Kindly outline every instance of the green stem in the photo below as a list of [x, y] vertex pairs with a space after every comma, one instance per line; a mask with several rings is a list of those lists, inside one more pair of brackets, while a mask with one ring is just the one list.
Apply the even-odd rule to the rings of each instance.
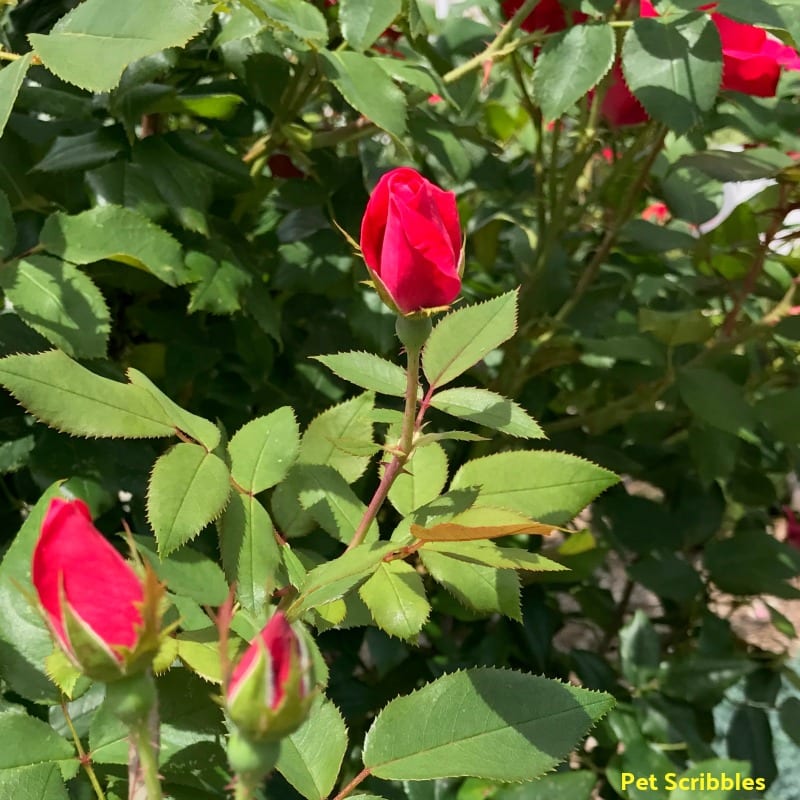
[[377, 489], [346, 549], [348, 551], [358, 546], [363, 540], [367, 531], [380, 510], [394, 482], [409, 459], [413, 450], [413, 439], [416, 426], [417, 395], [418, 391], [421, 346], [416, 347], [407, 347], [407, 378], [405, 398], [405, 404], [399, 450], [387, 466]]
[[[473, 71], [480, 69], [487, 60], [493, 61], [510, 56], [521, 47], [546, 38], [543, 34], [531, 34], [513, 42], [508, 42], [526, 17], [533, 11], [540, 0], [527, 0], [482, 52], [442, 75], [443, 83], [451, 84]], [[362, 117], [352, 123], [332, 130], [317, 132], [311, 138], [311, 149], [324, 148], [370, 136], [380, 130], [378, 126]], [[418, 105], [428, 99], [428, 93], [420, 91], [408, 96], [408, 106]]]
[[470, 72], [481, 67], [486, 60], [493, 60], [493, 56], [499, 52], [510, 39], [523, 22], [538, 4], [541, 0], [526, 0], [504, 26], [496, 37], [483, 51], [447, 73], [443, 77], [444, 83], [453, 83]]
[[148, 723], [143, 723], [131, 729], [131, 739], [138, 757], [139, 769], [144, 782], [147, 800], [163, 800], [158, 767], [158, 751], [154, 744]]
[[80, 763], [87, 775], [98, 800], [106, 800], [104, 792], [99, 782], [96, 774], [93, 768], [90, 755], [87, 754], [83, 747], [68, 710], [67, 702], [62, 695], [61, 702], [61, 707], [65, 720], [73, 738], [74, 743], [79, 756]]
[[250, 781], [243, 780], [241, 776], [237, 776], [235, 783], [234, 800], [254, 800], [255, 796], [256, 788]]
[[594, 255], [580, 276], [572, 294], [552, 318], [557, 325], [544, 334], [544, 340], [550, 339], [556, 328], [575, 308], [595, 278], [617, 238], [622, 227], [628, 221], [650, 172], [653, 163], [660, 152], [667, 129], [662, 125], [649, 153], [644, 162], [635, 181], [628, 191], [627, 198], [615, 215]]

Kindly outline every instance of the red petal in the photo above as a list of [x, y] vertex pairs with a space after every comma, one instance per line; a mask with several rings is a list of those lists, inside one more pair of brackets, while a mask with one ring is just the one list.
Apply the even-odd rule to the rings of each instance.
[[259, 634], [251, 642], [248, 648], [238, 662], [232, 674], [228, 689], [229, 702], [233, 698], [243, 681], [247, 679], [260, 655], [262, 646], [266, 649], [271, 661], [271, 671], [273, 683], [270, 707], [274, 709], [278, 707], [284, 698], [286, 685], [290, 677], [293, 658], [296, 662], [300, 654], [296, 636], [282, 612], [276, 612], [270, 619]]
[[81, 500], [69, 501], [57, 498], [52, 500], [42, 525], [41, 533], [33, 554], [32, 579], [42, 604], [59, 639], [66, 645], [67, 639], [64, 629], [59, 594], [59, 581], [63, 582], [64, 596], [76, 614], [110, 647], [134, 647], [138, 638], [138, 629], [143, 620], [138, 606], [143, 600], [143, 590], [139, 579], [124, 559], [92, 524], [89, 510]]

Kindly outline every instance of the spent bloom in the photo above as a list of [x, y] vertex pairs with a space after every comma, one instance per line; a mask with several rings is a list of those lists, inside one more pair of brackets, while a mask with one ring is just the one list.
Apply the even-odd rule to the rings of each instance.
[[462, 249], [462, 235], [454, 194], [443, 190], [411, 168], [401, 167], [392, 170], [381, 177], [369, 199], [362, 222], [360, 244], [366, 265], [384, 302], [402, 314], [410, 314], [427, 309], [446, 307], [454, 301], [461, 289]]

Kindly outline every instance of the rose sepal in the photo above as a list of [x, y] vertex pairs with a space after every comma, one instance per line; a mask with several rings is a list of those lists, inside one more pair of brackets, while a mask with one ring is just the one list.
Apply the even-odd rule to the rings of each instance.
[[68, 641], [64, 642], [53, 630], [54, 638], [67, 657], [81, 673], [93, 679], [107, 683], [141, 673], [149, 668], [155, 655], [162, 645], [162, 640], [172, 631], [168, 630], [161, 631], [161, 621], [164, 611], [165, 587], [159, 581], [149, 564], [144, 564], [143, 599], [139, 610], [142, 616], [142, 624], [134, 647], [110, 646], [99, 637], [83, 620], [66, 599], [62, 586], [60, 590], [62, 617]]

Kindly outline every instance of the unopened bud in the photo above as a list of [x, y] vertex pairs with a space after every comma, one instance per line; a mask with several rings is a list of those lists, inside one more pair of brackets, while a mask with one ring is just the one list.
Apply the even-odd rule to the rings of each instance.
[[306, 647], [281, 612], [276, 612], [258, 635], [254, 638], [234, 669], [225, 694], [225, 703], [228, 714], [236, 729], [247, 737], [257, 741], [276, 741], [294, 731], [306, 718], [312, 698], [313, 677], [310, 658]]

